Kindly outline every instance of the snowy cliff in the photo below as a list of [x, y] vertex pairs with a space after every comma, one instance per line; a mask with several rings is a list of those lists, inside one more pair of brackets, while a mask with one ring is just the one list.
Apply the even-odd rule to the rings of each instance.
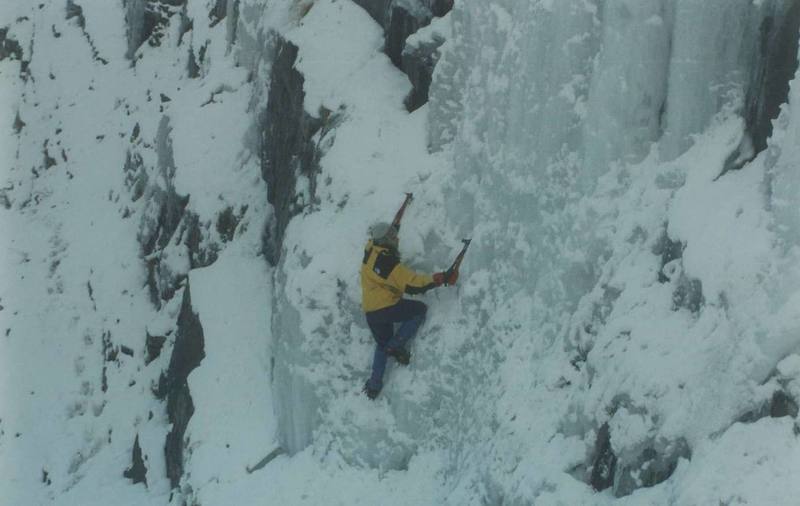
[[[797, 78], [800, 5], [796, 0], [461, 0], [56, 0], [39, 4], [5, 3], [0, 6], [0, 80], [4, 125], [0, 127], [0, 220], [5, 237], [0, 302], [0, 504], [275, 504], [628, 505], [793, 504], [800, 491], [800, 419], [800, 82]], [[374, 346], [360, 307], [358, 270], [368, 225], [391, 218], [406, 191], [415, 193], [400, 236], [404, 261], [424, 272], [445, 269], [465, 236], [474, 238], [458, 284], [421, 297], [431, 307], [406, 369], [390, 365], [384, 390], [375, 402], [361, 394]]]

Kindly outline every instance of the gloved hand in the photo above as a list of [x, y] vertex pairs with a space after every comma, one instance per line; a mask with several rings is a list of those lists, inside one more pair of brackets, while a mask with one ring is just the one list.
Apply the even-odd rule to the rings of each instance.
[[437, 272], [432, 275], [435, 286], [441, 286], [445, 281], [445, 273], [443, 272]]
[[451, 285], [455, 285], [458, 279], [459, 275], [459, 274], [458, 270], [455, 270], [444, 280], [446, 285], [450, 286]]

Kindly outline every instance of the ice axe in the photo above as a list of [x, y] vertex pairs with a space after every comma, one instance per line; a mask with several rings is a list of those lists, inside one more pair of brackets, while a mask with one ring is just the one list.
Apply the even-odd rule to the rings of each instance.
[[406, 196], [405, 200], [396, 214], [392, 222], [391, 226], [395, 231], [396, 234], [399, 230], [401, 221], [404, 213], [407, 206], [413, 199], [413, 193], [406, 192]]
[[453, 275], [458, 273], [461, 264], [472, 239], [462, 239], [463, 247], [450, 267], [445, 272], [445, 285], [450, 285]]

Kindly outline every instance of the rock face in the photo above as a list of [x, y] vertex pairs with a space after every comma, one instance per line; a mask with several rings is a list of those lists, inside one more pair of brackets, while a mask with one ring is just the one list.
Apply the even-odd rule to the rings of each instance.
[[767, 12], [759, 28], [760, 37], [758, 50], [757, 65], [751, 75], [751, 81], [747, 91], [745, 116], [748, 131], [756, 154], [766, 148], [767, 139], [772, 133], [772, 121], [778, 116], [780, 105], [786, 102], [789, 91], [789, 83], [798, 67], [797, 55], [798, 39], [800, 31], [800, 4], [792, 1], [781, 0], [769, 3], [766, 7]]
[[22, 60], [22, 56], [23, 54], [22, 49], [18, 41], [8, 37], [8, 27], [0, 28], [0, 61], [9, 58], [18, 60]]
[[153, 46], [158, 46], [171, 16], [177, 13], [182, 14], [182, 25], [181, 32], [184, 32], [190, 28], [190, 23], [185, 15], [186, 0], [125, 0], [128, 46], [128, 58], [132, 59], [137, 49], [146, 41]]
[[147, 487], [147, 478], [146, 480], [147, 471], [142, 454], [142, 450], [139, 441], [139, 437], [137, 433], [132, 450], [132, 462], [131, 467], [126, 470], [123, 474], [126, 478], [131, 479], [133, 484], [144, 483]]
[[675, 441], [659, 440], [650, 441], [638, 455], [633, 456], [627, 461], [619, 461], [614, 483], [613, 493], [617, 498], [629, 495], [639, 488], [651, 487], [667, 480], [674, 473], [680, 459], [689, 459], [692, 455], [687, 443], [683, 438]]
[[451, 10], [453, 5], [453, 0], [353, 0], [363, 8], [384, 28], [385, 38], [385, 51], [395, 65], [400, 67], [402, 54], [406, 39], [420, 28], [428, 25], [433, 17], [442, 17]]
[[189, 388], [187, 379], [192, 370], [197, 367], [205, 356], [203, 330], [198, 317], [191, 307], [190, 289], [188, 283], [183, 291], [183, 298], [177, 325], [175, 341], [168, 369], [161, 379], [158, 391], [158, 397], [167, 399], [167, 414], [172, 427], [166, 438], [165, 451], [167, 474], [173, 487], [177, 487], [183, 474], [184, 434], [194, 410], [194, 406]]
[[605, 423], [600, 428], [597, 433], [590, 477], [589, 481], [594, 490], [601, 491], [613, 486], [616, 470], [617, 462], [617, 458], [611, 446], [609, 425]]
[[587, 479], [594, 490], [599, 491], [611, 488], [614, 495], [620, 497], [629, 495], [639, 488], [651, 487], [668, 479], [675, 470], [680, 459], [689, 459], [692, 453], [685, 439], [671, 441], [661, 438], [647, 439], [634, 451], [617, 455], [612, 444], [612, 434], [608, 423], [604, 423], [597, 431], [593, 455]]
[[[320, 154], [314, 138], [329, 118], [328, 111], [320, 111], [321, 118], [314, 118], [305, 111], [303, 104], [305, 94], [303, 90], [304, 78], [294, 67], [298, 51], [297, 46], [278, 36], [273, 64], [267, 108], [262, 115], [260, 123], [261, 159], [261, 171], [268, 188], [268, 199], [274, 210], [274, 216], [265, 235], [264, 254], [272, 265], [278, 264], [284, 233], [290, 219], [299, 212], [314, 199]], [[301, 177], [307, 180], [308, 195], [297, 192], [297, 182]]]
[[[214, 233], [212, 223], [201, 223], [197, 215], [186, 210], [190, 196], [177, 194], [174, 183], [176, 169], [172, 149], [170, 118], [164, 115], [159, 124], [155, 145], [157, 156], [156, 166], [149, 171], [143, 164], [141, 156], [134, 150], [128, 153], [125, 166], [126, 183], [132, 194], [132, 201], [145, 198], [145, 212], [140, 223], [139, 241], [141, 245], [141, 253], [146, 262], [151, 300], [157, 308], [171, 299], [188, 273], [189, 269], [207, 266], [216, 260], [219, 248], [218, 242], [208, 237]], [[138, 135], [135, 129], [133, 135]]]
[[156, 307], [160, 307], [163, 302], [172, 298], [180, 282], [185, 278], [186, 272], [176, 271], [174, 262], [165, 261], [175, 249], [170, 243], [184, 217], [188, 196], [181, 196], [176, 193], [173, 182], [176, 168], [172, 152], [170, 133], [169, 118], [165, 116], [160, 120], [156, 141], [157, 162], [156, 173], [160, 176], [151, 182], [151, 176], [142, 164], [142, 159], [136, 152], [128, 153], [125, 169], [128, 183], [134, 202], [142, 196], [145, 200], [146, 211], [143, 216], [140, 227], [139, 240], [142, 249], [141, 253], [146, 262], [151, 300]]
[[408, 37], [429, 24], [433, 18], [443, 16], [451, 10], [453, 5], [452, 0], [354, 0], [363, 8], [383, 27], [385, 39], [384, 51], [393, 63], [397, 67], [407, 74], [414, 88], [405, 101], [408, 110], [413, 111], [427, 102], [432, 73], [439, 56], [438, 49], [445, 40], [440, 39], [410, 47], [406, 44]]
[[[141, 257], [146, 267], [150, 301], [157, 310], [167, 311], [174, 297], [182, 296], [179, 314], [170, 329], [159, 335], [147, 333], [145, 345], [145, 365], [158, 358], [174, 330], [174, 335], [168, 367], [162, 374], [155, 393], [158, 398], [166, 401], [167, 415], [172, 427], [165, 440], [165, 454], [167, 475], [173, 487], [177, 487], [183, 474], [184, 434], [189, 421], [195, 410], [187, 380], [191, 371], [200, 364], [205, 355], [203, 330], [198, 317], [192, 308], [188, 274], [191, 269], [207, 266], [216, 260], [220, 243], [231, 239], [242, 210], [229, 209], [221, 213], [215, 223], [201, 223], [197, 215], [187, 209], [190, 195], [179, 195], [174, 184], [176, 169], [172, 145], [170, 117], [164, 115], [160, 120], [153, 145], [140, 141], [141, 130], [137, 124], [129, 137], [132, 145], [127, 154], [124, 168], [125, 182], [134, 203], [142, 199], [144, 208], [139, 226], [138, 239]], [[144, 465], [137, 464], [137, 450], [135, 443], [132, 467], [124, 474], [136, 482], [146, 482]], [[154, 166], [148, 167], [138, 150], [153, 147], [156, 156]], [[141, 448], [138, 453], [141, 460]]]
[[440, 56], [439, 49], [446, 39], [435, 36], [430, 40], [414, 45], [406, 45], [402, 53], [401, 63], [400, 67], [410, 79], [413, 89], [406, 98], [405, 103], [407, 110], [413, 111], [427, 103], [433, 71]]
[[[167, 416], [173, 427], [166, 437], [165, 448], [167, 474], [173, 487], [178, 486], [183, 472], [184, 433], [194, 410], [193, 403], [187, 380], [189, 374], [205, 357], [203, 330], [198, 317], [192, 309], [188, 273], [193, 268], [209, 265], [216, 259], [216, 246], [205, 244], [201, 225], [196, 215], [186, 209], [190, 196], [177, 194], [174, 183], [176, 168], [172, 147], [170, 118], [164, 115], [159, 122], [154, 145], [156, 156], [156, 167], [146, 168], [135, 147], [128, 153], [125, 166], [126, 184], [131, 192], [132, 200], [144, 199], [145, 211], [142, 216], [138, 238], [148, 275], [147, 281], [151, 301], [156, 308], [161, 309], [177, 295], [183, 294], [180, 309], [175, 326], [174, 341], [167, 370], [161, 376], [156, 395], [167, 402]], [[149, 363], [157, 358], [168, 337], [148, 335], [146, 341], [147, 354], [144, 362]], [[141, 475], [134, 456], [134, 464], [129, 472], [134, 480]], [[130, 136], [135, 145], [140, 133], [138, 124]]]
[[797, 401], [788, 393], [784, 389], [779, 389], [774, 392], [769, 400], [763, 403], [756, 409], [747, 412], [739, 418], [739, 422], [744, 423], [752, 423], [765, 417], [778, 418], [788, 416], [796, 419], [799, 410]]

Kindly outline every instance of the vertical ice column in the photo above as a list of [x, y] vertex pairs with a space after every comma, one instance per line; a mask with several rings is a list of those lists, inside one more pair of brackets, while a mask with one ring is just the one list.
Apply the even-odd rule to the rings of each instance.
[[[555, 308], [568, 292], [577, 292], [568, 285], [574, 281], [584, 285], [582, 268], [577, 269], [566, 284], [559, 276], [582, 259], [558, 253], [568, 239], [556, 239], [557, 231], [572, 230], [563, 211], [569, 200], [590, 189], [596, 178], [584, 177], [581, 159], [586, 103], [601, 36], [600, 10], [594, 2], [567, 1], [563, 2], [492, 2], [487, 5], [470, 3], [457, 4], [452, 12], [453, 36], [443, 47], [443, 55], [435, 71], [430, 110], [431, 144], [435, 148], [451, 140], [456, 166], [462, 176], [459, 198], [448, 198], [448, 214], [454, 222], [477, 234], [473, 260], [479, 265], [493, 265], [511, 270], [503, 278], [520, 290], [540, 293], [548, 299], [541, 305]], [[479, 222], [470, 222], [472, 216], [480, 216]]]
[[476, 159], [475, 154], [494, 159], [495, 164], [505, 169], [528, 174], [543, 170], [546, 162], [580, 147], [583, 108], [599, 40], [597, 8], [593, 3], [568, 1], [554, 5], [544, 2], [519, 3], [509, 2], [493, 2], [489, 5], [457, 4], [452, 12], [453, 38], [443, 46], [443, 55], [435, 72], [431, 93], [431, 144], [434, 149], [454, 139], [458, 164], [475, 172], [484, 171], [487, 160]]
[[788, 103], [777, 121], [774, 134], [771, 142], [772, 146], [766, 160], [769, 172], [770, 185], [769, 192], [771, 197], [770, 202], [775, 220], [775, 231], [789, 253], [793, 249], [800, 252], [800, 147], [797, 142], [800, 137], [800, 80], [797, 73], [790, 84]]
[[280, 265], [281, 272], [275, 281], [276, 291], [273, 308], [272, 330], [274, 338], [274, 366], [272, 380], [273, 395], [278, 423], [278, 437], [282, 448], [291, 455], [301, 451], [312, 442], [312, 434], [319, 422], [319, 402], [314, 385], [306, 375], [318, 359], [311, 354], [305, 341], [301, 323], [301, 315], [292, 303], [285, 296], [286, 276]]
[[613, 160], [637, 161], [646, 154], [649, 143], [656, 141], [660, 135], [660, 116], [666, 98], [672, 26], [671, 3], [665, 0], [612, 0], [604, 5], [602, 13], [603, 25], [602, 46], [591, 81], [584, 127], [584, 149], [586, 169], [599, 175]]
[[758, 41], [758, 9], [751, 0], [676, 0], [671, 59], [668, 80], [668, 93], [664, 121], [665, 129], [661, 153], [665, 159], [676, 158], [691, 145], [691, 135], [701, 132], [708, 124], [709, 120], [727, 104], [743, 99], [743, 94], [756, 52]]

